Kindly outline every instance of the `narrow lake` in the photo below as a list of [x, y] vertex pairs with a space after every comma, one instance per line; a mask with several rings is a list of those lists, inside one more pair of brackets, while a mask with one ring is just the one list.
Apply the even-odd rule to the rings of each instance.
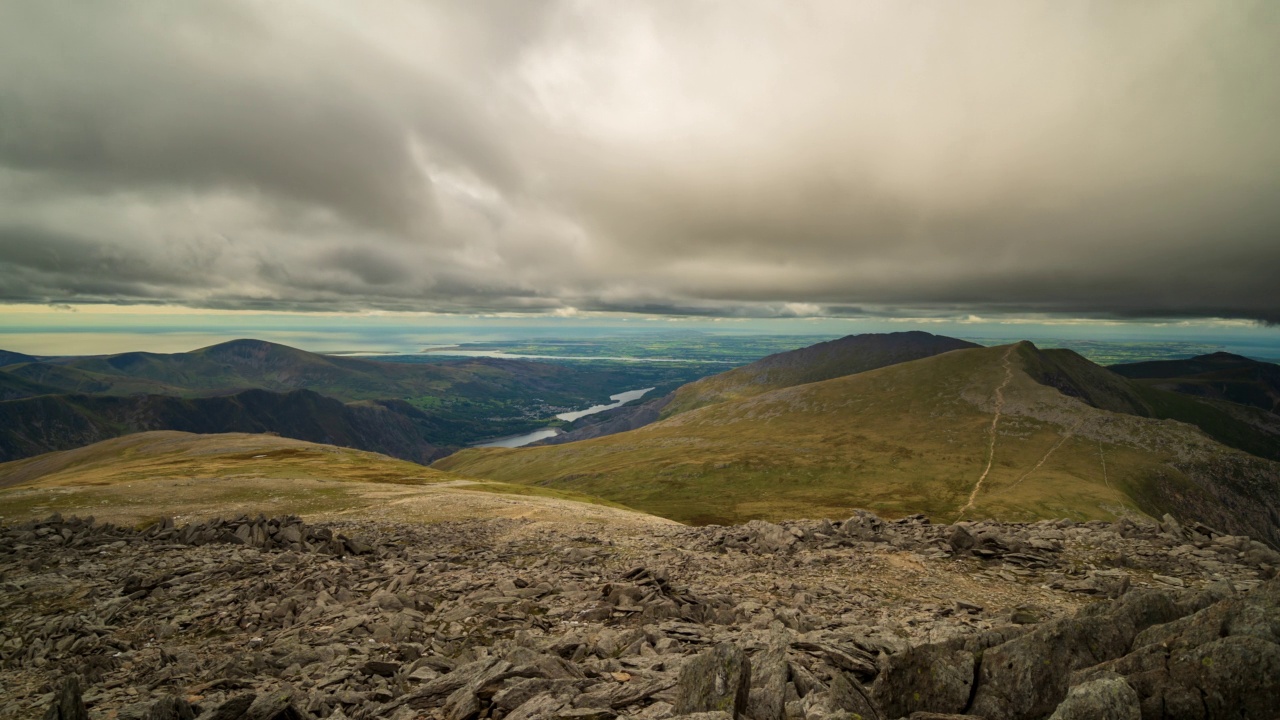
[[[570, 422], [580, 418], [614, 408], [642, 397], [655, 388], [651, 387], [642, 389], [627, 391], [609, 396], [613, 403], [592, 406], [584, 410], [567, 412], [556, 415], [558, 419]], [[529, 433], [501, 438], [474, 445], [473, 447], [493, 447], [514, 448], [530, 444], [560, 434], [560, 430], [556, 428], [543, 428]]]

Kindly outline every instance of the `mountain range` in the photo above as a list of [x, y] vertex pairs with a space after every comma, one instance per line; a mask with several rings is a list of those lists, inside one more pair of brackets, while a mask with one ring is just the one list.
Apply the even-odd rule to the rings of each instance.
[[919, 332], [851, 336], [767, 357], [734, 370], [685, 383], [669, 393], [580, 420], [546, 446], [455, 450], [467, 442], [517, 427], [538, 427], [562, 407], [595, 401], [639, 378], [625, 370], [583, 369], [518, 360], [474, 359], [440, 363], [397, 363], [323, 356], [261, 341], [237, 341], [176, 355], [136, 353], [90, 358], [20, 358], [0, 372], [0, 459], [16, 459], [142, 431], [273, 433], [306, 441], [371, 450], [480, 480], [599, 498], [660, 516], [698, 524], [809, 516], [842, 517], [862, 507], [891, 517], [921, 513], [941, 519], [1104, 519], [1168, 513], [1280, 545], [1280, 422], [1275, 410], [1276, 366], [1226, 354], [1104, 368], [1068, 350], [1039, 349], [1028, 341], [994, 348]]
[[[1273, 452], [1274, 415], [1238, 405], [1228, 414], [1217, 404], [1137, 383], [1066, 350], [1043, 350], [1025, 342], [993, 348], [969, 347], [834, 378], [751, 392], [674, 413], [639, 429], [566, 445], [512, 449], [469, 449], [437, 461], [434, 466], [464, 475], [580, 491], [685, 522], [720, 523], [809, 515], [838, 517], [862, 507], [893, 516], [922, 512], [944, 519], [993, 517], [1020, 520], [1054, 517], [1101, 519], [1141, 513], [1158, 517], [1166, 512], [1280, 543], [1280, 463], [1229, 444]], [[721, 375], [694, 384], [714, 387], [725, 379]], [[775, 358], [762, 365], [786, 366], [788, 358]]]
[[8, 352], [2, 361], [17, 360], [0, 368], [0, 459], [15, 459], [50, 451], [67, 449], [128, 433], [151, 430], [175, 430], [208, 433], [233, 432], [269, 432], [298, 439], [360, 448], [424, 463], [461, 446], [488, 438], [540, 428], [557, 412], [594, 404], [623, 389], [689, 377], [689, 370], [652, 371], [639, 367], [578, 367], [521, 360], [481, 358], [425, 363], [392, 362], [320, 355], [265, 341], [237, 340], [186, 353], [164, 354], [135, 352], [99, 357], [39, 358]]

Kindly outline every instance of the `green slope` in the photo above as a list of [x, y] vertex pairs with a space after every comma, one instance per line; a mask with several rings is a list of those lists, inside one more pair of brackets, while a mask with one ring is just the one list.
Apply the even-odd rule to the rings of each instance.
[[[1223, 446], [1186, 424], [1130, 415], [1092, 406], [1081, 395], [1103, 404], [1134, 401], [1127, 386], [1082, 358], [1043, 353], [1028, 342], [1010, 346], [962, 350], [835, 379], [792, 387], [695, 409], [631, 432], [560, 446], [507, 450], [468, 450], [440, 460], [433, 466], [471, 476], [579, 490], [684, 522], [721, 522], [802, 516], [840, 517], [861, 506], [889, 515], [922, 512], [949, 522], [957, 517], [1026, 520], [1049, 517], [1108, 518], [1139, 511], [1158, 516], [1167, 511], [1280, 543], [1280, 465]], [[1067, 377], [1076, 397], [1041, 382], [1049, 370]]]
[[244, 513], [297, 513], [315, 517], [345, 517], [362, 516], [408, 520], [445, 520], [465, 516], [510, 516], [516, 511], [610, 518], [643, 517], [629, 512], [602, 512], [607, 508], [626, 510], [606, 501], [572, 492], [463, 479], [436, 470], [373, 453], [265, 435], [245, 434], [194, 434], [179, 432], [143, 432], [79, 448], [0, 464], [0, 518], [10, 521], [45, 516], [54, 511], [131, 522], [164, 516], [234, 515]]

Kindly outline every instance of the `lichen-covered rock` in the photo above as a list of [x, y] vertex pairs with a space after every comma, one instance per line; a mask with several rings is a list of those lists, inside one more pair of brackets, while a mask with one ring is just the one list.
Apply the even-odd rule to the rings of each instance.
[[1049, 720], [1141, 720], [1142, 716], [1138, 695], [1121, 676], [1110, 673], [1096, 678], [1088, 682], [1070, 688], [1066, 697], [1057, 708]]
[[965, 709], [971, 696], [975, 663], [974, 654], [952, 643], [916, 646], [898, 654], [881, 656], [880, 671], [871, 689], [871, 696], [889, 717], [901, 717], [916, 711], [925, 711], [941, 713], [958, 713]]
[[751, 674], [751, 663], [741, 649], [731, 643], [720, 643], [710, 650], [699, 654], [686, 661], [681, 669], [676, 691], [674, 709], [677, 714], [685, 714], [714, 711], [728, 712], [736, 716], [745, 711], [749, 701]]
[[1147, 629], [1138, 635], [1129, 654], [1075, 674], [1072, 681], [1079, 684], [1113, 672], [1124, 677], [1137, 693], [1144, 717], [1160, 717], [1174, 720], [1249, 717], [1267, 717], [1280, 693], [1280, 581], [1273, 580], [1246, 594], [1228, 596], [1190, 615]]
[[975, 714], [1017, 720], [1042, 717], [1052, 712], [1066, 696], [1072, 672], [1108, 661], [1126, 654], [1138, 633], [1154, 624], [1167, 622], [1193, 610], [1175, 603], [1169, 595], [1156, 591], [1133, 591], [1114, 604], [1098, 606], [1077, 616], [1047, 623], [1020, 637], [985, 651], [977, 673], [977, 687], [970, 710]]
[[751, 677], [748, 706], [745, 715], [752, 720], [783, 720], [785, 707], [786, 689], [790, 673], [787, 657], [787, 637], [782, 634], [777, 634], [770, 639], [770, 645], [751, 659]]

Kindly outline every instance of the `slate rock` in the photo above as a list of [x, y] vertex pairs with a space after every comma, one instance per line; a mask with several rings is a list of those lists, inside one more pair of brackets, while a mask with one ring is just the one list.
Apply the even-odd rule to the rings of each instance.
[[785, 707], [785, 695], [790, 672], [786, 652], [786, 639], [782, 637], [775, 637], [768, 648], [754, 656], [751, 661], [751, 678], [748, 707], [745, 714], [752, 720], [783, 720]]
[[191, 705], [183, 698], [176, 696], [169, 696], [156, 701], [151, 707], [145, 719], [150, 720], [191, 720], [195, 719], [195, 713]]
[[275, 691], [259, 695], [243, 715], [244, 720], [311, 720], [309, 715], [294, 705], [294, 698], [291, 693], [283, 691]]
[[253, 693], [236, 696], [227, 700], [214, 709], [200, 716], [200, 720], [240, 720], [247, 717], [248, 711], [258, 697]]
[[735, 716], [745, 711], [749, 701], [751, 673], [751, 663], [742, 650], [732, 643], [722, 643], [687, 660], [681, 668], [676, 689], [674, 708], [677, 715], [715, 711], [727, 712]]
[[1011, 720], [1024, 720], [1050, 714], [1066, 696], [1071, 672], [1117, 658], [1127, 653], [1137, 634], [1152, 625], [1169, 621], [1189, 612], [1190, 608], [1179, 606], [1167, 595], [1156, 591], [1134, 591], [1113, 604], [1094, 606], [1076, 616], [1046, 623], [1024, 635], [985, 651], [977, 673], [977, 687], [970, 709], [975, 714]]
[[901, 717], [917, 711], [941, 713], [958, 713], [965, 709], [969, 701], [974, 678], [975, 658], [973, 653], [952, 643], [916, 646], [898, 654], [882, 656], [879, 662], [880, 670], [871, 689], [871, 696], [889, 717]]
[[1097, 678], [1070, 688], [1066, 697], [1058, 706], [1049, 720], [1141, 720], [1142, 716], [1138, 695], [1130, 685], [1121, 677], [1112, 672]]
[[44, 715], [44, 720], [88, 720], [88, 713], [83, 700], [78, 676], [68, 675], [62, 679], [57, 689], [52, 703]]

